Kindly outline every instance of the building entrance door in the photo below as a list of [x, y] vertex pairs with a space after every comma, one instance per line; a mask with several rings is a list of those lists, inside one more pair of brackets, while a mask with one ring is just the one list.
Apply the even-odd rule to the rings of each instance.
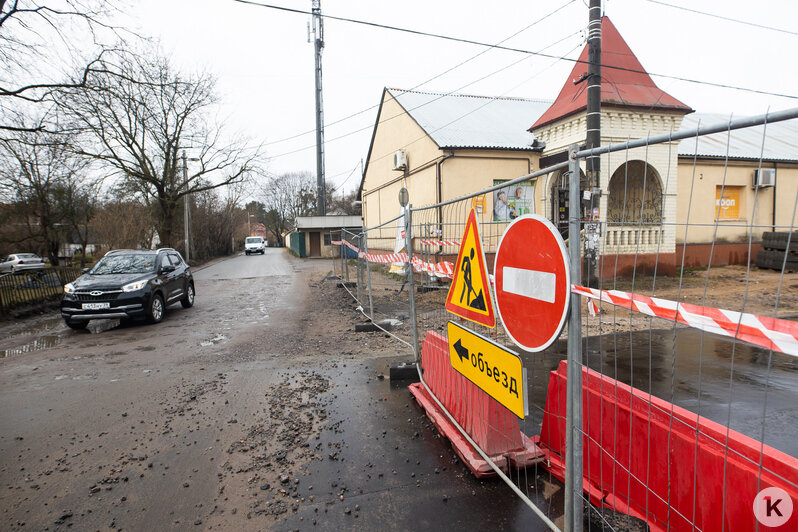
[[321, 256], [320, 232], [309, 232], [310, 246], [309, 257], [317, 257]]

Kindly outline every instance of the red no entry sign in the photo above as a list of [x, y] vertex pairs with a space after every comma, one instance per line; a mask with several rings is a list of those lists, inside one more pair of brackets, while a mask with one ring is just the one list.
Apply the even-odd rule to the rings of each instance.
[[535, 352], [545, 349], [559, 336], [565, 322], [570, 298], [570, 275], [568, 265], [568, 258], [563, 240], [556, 228], [546, 219], [538, 215], [525, 215], [514, 220], [507, 228], [502, 236], [495, 256], [494, 271], [497, 309], [509, 337], [521, 348]]

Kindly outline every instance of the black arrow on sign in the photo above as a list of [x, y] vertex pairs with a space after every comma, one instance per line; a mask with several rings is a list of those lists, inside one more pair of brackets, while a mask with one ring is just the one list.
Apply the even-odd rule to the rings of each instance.
[[469, 350], [461, 345], [461, 341], [459, 338], [453, 346], [455, 350], [461, 361], [461, 362], [465, 359], [467, 362], [469, 358]]

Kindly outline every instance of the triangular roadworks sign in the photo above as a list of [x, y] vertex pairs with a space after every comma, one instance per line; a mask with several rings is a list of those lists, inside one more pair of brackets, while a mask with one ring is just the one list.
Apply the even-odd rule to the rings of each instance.
[[471, 208], [462, 239], [457, 261], [454, 266], [454, 276], [447, 297], [445, 308], [451, 313], [479, 324], [492, 328], [496, 326], [496, 321], [487, 267], [482, 247], [475, 210]]

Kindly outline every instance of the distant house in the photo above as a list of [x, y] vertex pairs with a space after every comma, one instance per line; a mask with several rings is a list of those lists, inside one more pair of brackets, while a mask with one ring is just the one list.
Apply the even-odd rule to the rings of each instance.
[[300, 257], [336, 257], [340, 252], [338, 246], [332, 245], [331, 241], [340, 239], [342, 232], [357, 234], [362, 230], [362, 220], [360, 216], [352, 215], [328, 215], [326, 216], [316, 216], [296, 217], [296, 230], [287, 236], [288, 245], [295, 254]]
[[252, 223], [251, 226], [250, 236], [259, 236], [265, 239], [266, 241], [267, 237], [267, 230], [266, 226], [262, 223]]

